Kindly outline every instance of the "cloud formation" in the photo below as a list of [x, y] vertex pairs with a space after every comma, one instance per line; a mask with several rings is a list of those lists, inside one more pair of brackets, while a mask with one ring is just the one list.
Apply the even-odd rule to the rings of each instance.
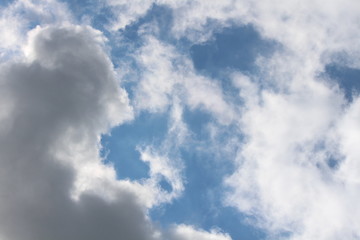
[[161, 112], [165, 111], [178, 100], [184, 105], [192, 109], [201, 108], [209, 112], [222, 124], [228, 124], [232, 121], [235, 114], [234, 110], [230, 103], [226, 102], [223, 91], [217, 82], [212, 79], [197, 74], [190, 59], [179, 52], [172, 46], [158, 40], [152, 36], [145, 35], [144, 45], [135, 53], [135, 58], [140, 67], [142, 74], [135, 90], [135, 98], [136, 108], [141, 109], [145, 109], [152, 112]]
[[[102, 133], [106, 133], [110, 127], [128, 120], [132, 119], [132, 110], [129, 105], [126, 93], [118, 87], [114, 77], [111, 63], [100, 47], [100, 34], [91, 28], [70, 26], [59, 28], [37, 28], [30, 34], [29, 57], [25, 62], [10, 62], [1, 66], [1, 80], [2, 90], [1, 101], [2, 109], [6, 109], [1, 118], [1, 194], [1, 234], [4, 239], [96, 239], [103, 238], [108, 239], [121, 235], [128, 239], [148, 239], [152, 232], [151, 225], [148, 221], [134, 193], [124, 187], [116, 186], [114, 170], [109, 166], [103, 165], [99, 156], [99, 138]], [[108, 198], [97, 189], [111, 189], [114, 196]]]
[[[154, 4], [163, 6], [171, 11], [171, 40], [161, 39], [155, 22], [145, 23], [136, 33], [141, 43], [135, 47], [131, 57], [136, 65], [136, 79], [132, 89], [131, 100], [117, 78], [111, 59], [104, 50], [107, 40], [100, 31], [85, 25], [74, 25], [73, 17], [66, 4], [51, 0], [44, 1], [18, 0], [0, 10], [0, 194], [0, 238], [4, 240], [86, 239], [183, 240], [193, 239], [230, 240], [230, 235], [215, 229], [206, 232], [196, 226], [180, 224], [164, 229], [152, 222], [149, 212], [152, 208], [179, 198], [186, 187], [181, 149], [191, 142], [192, 135], [183, 117], [184, 109], [199, 110], [210, 114], [212, 121], [208, 128], [211, 145], [206, 147], [215, 153], [213, 157], [224, 156], [235, 166], [235, 170], [224, 177], [224, 204], [249, 217], [249, 222], [265, 230], [269, 239], [320, 240], [359, 239], [360, 235], [359, 176], [360, 98], [354, 93], [350, 102], [336, 83], [330, 81], [323, 74], [328, 63], [359, 69], [360, 6], [357, 1], [338, 1], [308, 0], [295, 3], [281, 0], [255, 2], [246, 0], [211, 2], [203, 0], [189, 1], [156, 0], [140, 1], [104, 0], [116, 17], [110, 21], [108, 36], [116, 36], [147, 14]], [[245, 73], [235, 69], [224, 71], [236, 96], [227, 96], [219, 79], [213, 79], [197, 72], [187, 52], [179, 46], [182, 40], [192, 44], [205, 42], [225, 27], [240, 26], [245, 24], [254, 28], [263, 37], [279, 44], [272, 56], [258, 57], [255, 61], [257, 71]], [[112, 128], [130, 121], [143, 111], [153, 114], [167, 114], [169, 120], [167, 133], [159, 145], [151, 144], [139, 145], [140, 159], [149, 165], [149, 178], [134, 181], [117, 179], [115, 168], [101, 157], [101, 135], [110, 133]], [[226, 141], [217, 141], [225, 131], [229, 133]], [[168, 192], [160, 186], [165, 180], [171, 188]]]
[[[133, 119], [133, 111], [126, 92], [120, 88], [111, 62], [103, 49], [105, 39], [100, 32], [90, 27], [67, 24], [62, 26], [37, 27], [28, 34], [27, 46], [22, 46], [24, 59], [20, 60], [16, 58], [2, 63], [0, 79], [1, 89], [0, 106], [1, 164], [0, 237], [5, 240], [28, 239], [127, 239], [140, 240], [163, 239], [165, 234], [169, 234], [168, 239], [190, 239], [199, 232], [190, 226], [185, 227], [193, 232], [183, 234], [181, 229], [177, 228], [162, 231], [153, 225], [146, 212], [147, 208], [164, 201], [162, 196], [168, 196], [158, 186], [158, 176], [164, 175], [173, 184], [173, 192], [181, 191], [182, 186], [174, 177], [171, 172], [166, 173], [166, 165], [158, 164], [144, 156], [144, 160], [150, 161], [151, 177], [146, 183], [117, 180], [115, 171], [112, 165], [105, 165], [100, 155], [101, 146], [100, 141], [102, 134], [107, 134], [112, 127]], [[208, 233], [216, 239], [217, 234]], [[207, 234], [203, 230], [198, 234]]]
[[[235, 72], [232, 76], [233, 86], [239, 89], [239, 100], [230, 99], [237, 108], [229, 122], [237, 125], [239, 130], [233, 135], [242, 135], [244, 140], [238, 141], [240, 150], [234, 160], [238, 167], [232, 175], [224, 180], [232, 189], [225, 199], [226, 203], [256, 219], [255, 223], [268, 231], [273, 238], [298, 239], [359, 239], [359, 227], [356, 220], [359, 206], [355, 202], [359, 193], [356, 189], [358, 185], [358, 152], [355, 148], [358, 132], [358, 125], [355, 120], [357, 115], [358, 96], [350, 103], [344, 98], [344, 94], [339, 88], [321, 75], [327, 64], [332, 63], [355, 68], [359, 68], [359, 20], [359, 3], [355, 1], [303, 1], [298, 3], [282, 1], [265, 1], [257, 2], [241, 0], [210, 3], [206, 1], [153, 1], [153, 4], [165, 5], [173, 11], [173, 20], [172, 31], [175, 38], [185, 37], [194, 42], [205, 41], [211, 37], [211, 33], [218, 27], [247, 24], [254, 26], [264, 38], [275, 40], [281, 46], [270, 59], [258, 58], [256, 62], [260, 73], [256, 74]], [[220, 94], [216, 103], [227, 102], [219, 108], [226, 112], [232, 104]], [[194, 83], [188, 88], [201, 96], [201, 88]], [[214, 112], [215, 103], [211, 108], [203, 108], [217, 116], [224, 116], [219, 112]], [[145, 13], [152, 5], [136, 5]], [[174, 69], [160, 76], [169, 76], [178, 70]], [[158, 95], [166, 92], [157, 87]], [[135, 16], [132, 11], [127, 11], [128, 15]], [[214, 85], [214, 92], [218, 91], [219, 87]], [[176, 75], [173, 79], [185, 79]], [[244, 101], [240, 105], [238, 100]]]

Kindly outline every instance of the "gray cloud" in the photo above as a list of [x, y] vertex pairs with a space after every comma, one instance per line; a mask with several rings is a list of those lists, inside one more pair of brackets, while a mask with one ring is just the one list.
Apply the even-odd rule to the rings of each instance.
[[[112, 126], [131, 118], [131, 109], [127, 102], [127, 96], [118, 87], [113, 75], [111, 64], [96, 40], [96, 32], [90, 28], [76, 27], [63, 27], [61, 28], [48, 28], [35, 30], [29, 48], [30, 61], [8, 63], [1, 66], [0, 86], [1, 84], [0, 105], [2, 112], [0, 116], [0, 165], [0, 230], [1, 238], [14, 240], [83, 239], [124, 239], [131, 240], [152, 239], [154, 230], [136, 196], [129, 191], [119, 190], [111, 200], [89, 191], [83, 191], [77, 200], [71, 196], [78, 174], [75, 161], [98, 161], [99, 136]], [[90, 159], [83, 159], [77, 155], [85, 152]]]
[[148, 240], [174, 239], [179, 240], [199, 239], [230, 240], [229, 235], [213, 230], [209, 232], [196, 229], [192, 226], [176, 225], [169, 229], [162, 230], [154, 226], [145, 209], [152, 206], [154, 188], [134, 182], [116, 180], [116, 174], [113, 168], [104, 164], [99, 154], [101, 135], [109, 132], [112, 127], [132, 119], [133, 113], [126, 92], [118, 86], [111, 62], [101, 47], [104, 41], [101, 33], [89, 27], [70, 26], [38, 28], [29, 33], [29, 44], [24, 47], [25, 56], [23, 60], [4, 63], [0, 65], [0, 224], [0, 240], [64, 240], [97, 240], [101, 239]]

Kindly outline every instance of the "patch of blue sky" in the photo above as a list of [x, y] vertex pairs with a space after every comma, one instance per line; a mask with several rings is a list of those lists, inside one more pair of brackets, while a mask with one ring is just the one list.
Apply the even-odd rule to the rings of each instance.
[[129, 123], [127, 123], [113, 129], [110, 135], [103, 136], [101, 142], [103, 146], [102, 155], [106, 157], [105, 161], [113, 163], [114, 165], [119, 179], [123, 179], [127, 178], [135, 180], [149, 177], [149, 168], [147, 164], [141, 161], [139, 152], [135, 149], [139, 146], [150, 144], [160, 144], [162, 139], [164, 138], [167, 132], [167, 123], [168, 119], [166, 114], [152, 114], [145, 112], [143, 112], [138, 115], [136, 119]]
[[172, 26], [173, 20], [172, 10], [165, 6], [161, 5], [153, 4], [144, 16], [139, 18], [138, 20], [127, 26], [122, 30], [118, 31], [129, 41], [133, 41], [136, 39], [141, 39], [139, 31], [144, 25], [149, 24], [156, 24], [159, 31], [157, 37], [161, 40], [167, 42], [172, 40], [171, 30], [170, 32]]
[[14, 2], [14, 0], [4, 0], [0, 1], [0, 7], [5, 7]]
[[171, 184], [165, 179], [162, 179], [159, 183], [160, 187], [164, 190], [169, 193], [172, 192], [173, 189]]
[[[191, 142], [188, 146], [184, 146], [184, 149], [190, 150], [188, 148], [192, 149], [197, 147], [197, 151], [201, 151], [201, 149], [205, 149], [206, 152], [211, 152], [210, 146], [214, 145], [214, 142], [219, 143], [221, 142], [224, 146], [220, 146], [223, 148], [226, 144], [228, 151], [231, 151], [232, 157], [235, 155], [238, 149], [235, 147], [229, 148], [232, 143], [231, 142], [235, 137], [238, 141], [242, 141], [242, 135], [237, 135], [233, 133], [239, 132], [235, 124], [231, 124], [226, 126], [222, 126], [218, 124], [211, 114], [206, 111], [202, 109], [193, 109], [185, 108], [183, 114], [183, 119], [191, 133]], [[217, 134], [214, 136], [212, 136], [211, 129], [213, 127], [217, 128]], [[218, 155], [225, 154], [225, 152], [217, 151], [219, 149], [214, 149]], [[215, 156], [213, 151], [210, 157], [215, 160]], [[223, 159], [232, 162], [233, 159]], [[228, 168], [230, 174], [232, 168]], [[226, 158], [223, 155], [222, 158]]]
[[341, 162], [341, 159], [336, 158], [331, 156], [331, 158], [330, 156], [327, 160], [327, 164], [329, 168], [333, 169], [337, 169], [339, 166]]
[[330, 64], [325, 67], [325, 75], [337, 83], [341, 90], [343, 90], [345, 95], [346, 99], [351, 102], [353, 100], [354, 96], [358, 96], [360, 92], [360, 69], [357, 69], [344, 66], [337, 64]]
[[213, 76], [217, 76], [221, 73], [230, 69], [250, 73], [256, 70], [256, 66], [255, 61], [258, 56], [270, 56], [276, 46], [275, 42], [263, 39], [253, 26], [249, 25], [245, 25], [243, 26], [237, 26], [225, 28], [220, 32], [216, 33], [212, 39], [205, 43], [193, 45], [190, 49], [190, 51], [196, 70], [204, 72]]
[[[71, 3], [70, 7], [75, 7], [76, 18], [80, 21], [83, 16], [91, 15], [91, 22], [93, 27], [102, 31], [109, 40], [109, 44], [112, 48], [112, 57], [115, 59], [124, 57], [124, 55], [131, 53], [143, 44], [140, 31], [139, 30], [146, 24], [158, 24], [160, 32], [158, 36], [160, 40], [165, 40], [170, 37], [168, 29], [170, 29], [172, 22], [172, 11], [167, 7], [154, 4], [152, 6], [143, 17], [139, 18], [125, 27], [124, 29], [120, 29], [116, 32], [109, 32], [109, 25], [116, 17], [110, 7], [108, 6], [89, 4], [88, 10], [81, 9], [82, 3], [79, 1], [66, 1]], [[80, 10], [76, 10], [78, 7]]]
[[195, 69], [201, 74], [218, 80], [226, 96], [231, 97], [233, 100], [237, 98], [238, 92], [234, 87], [229, 77], [229, 73], [236, 71], [242, 72], [243, 74], [251, 76], [258, 75], [258, 68], [256, 62], [257, 58], [260, 57], [269, 58], [280, 46], [280, 44], [269, 40], [263, 39], [252, 25], [244, 25], [242, 26], [238, 26], [228, 27], [216, 33], [212, 39], [205, 43], [193, 45], [190, 48], [190, 53]]
[[116, 49], [117, 46], [120, 45], [117, 38], [114, 38], [114, 35], [110, 32], [108, 28], [112, 21], [116, 17], [110, 7], [104, 3], [100, 1], [84, 0], [59, 0], [66, 4], [71, 11], [73, 18], [79, 23], [86, 23], [91, 24], [92, 27], [99, 30], [107, 37], [109, 41], [109, 45], [112, 49], [110, 50]]
[[189, 108], [185, 108], [183, 114], [183, 119], [187, 124], [188, 128], [191, 132], [192, 133], [192, 137], [196, 140], [201, 140], [210, 138], [209, 137], [209, 132], [207, 126], [212, 120], [212, 118], [209, 113], [199, 110], [190, 110]]
[[[106, 17], [103, 16], [103, 11], [107, 9], [104, 4], [103, 5], [100, 1], [84, 0], [60, 0], [60, 2], [66, 3], [69, 9], [70, 9], [72, 14], [75, 19], [79, 22], [85, 18], [83, 17], [91, 17], [92, 22], [98, 23], [100, 24], [94, 24], [102, 28], [103, 28], [108, 21], [112, 16], [112, 15], [106, 15]], [[97, 18], [101, 19], [99, 22]], [[110, 11], [106, 13], [108, 14], [111, 12]]]
[[328, 146], [326, 146], [324, 141], [319, 141], [314, 147], [313, 151], [316, 152], [325, 152], [326, 159], [325, 159], [324, 163], [321, 163], [317, 162], [316, 165], [318, 169], [327, 171], [328, 170], [337, 170], [339, 166], [343, 161], [345, 157], [338, 152], [337, 153], [336, 149], [331, 148], [331, 152], [328, 151]]
[[169, 33], [173, 19], [172, 15], [172, 11], [166, 7], [153, 4], [152, 6], [145, 15], [123, 29], [121, 29], [115, 34], [110, 34], [108, 37], [110, 41], [111, 48], [111, 56], [115, 67], [120, 66], [119, 62], [128, 61], [126, 62], [130, 63], [135, 70], [139, 70], [136, 65], [132, 56], [137, 49], [142, 46], [143, 40], [140, 31], [146, 24], [156, 24], [159, 28], [159, 34], [157, 37], [161, 40], [167, 42], [172, 37]]
[[217, 227], [230, 234], [233, 239], [253, 240], [264, 239], [264, 232], [246, 223], [247, 216], [240, 214], [233, 208], [224, 206], [222, 201], [224, 194], [224, 189], [222, 184], [223, 176], [232, 171], [233, 167], [230, 161], [220, 161], [214, 158], [212, 153], [201, 151], [195, 151], [187, 149], [181, 151], [186, 167], [184, 175], [186, 180], [185, 191], [181, 197], [174, 200], [171, 204], [165, 205], [152, 209], [151, 216], [154, 221], [158, 221], [164, 225], [175, 223], [183, 223], [193, 225], [208, 230]]
[[28, 21], [26, 26], [27, 30], [29, 30], [33, 29], [37, 26], [41, 24], [41, 17], [34, 15], [36, 14], [31, 15], [27, 10], [21, 9], [19, 12], [20, 15], [28, 16], [27, 19]]
[[[265, 238], [265, 233], [246, 222], [250, 217], [241, 214], [233, 208], [224, 206], [223, 201], [224, 192], [223, 177], [233, 172], [234, 168], [233, 161], [230, 160], [226, 154], [216, 153], [217, 149], [212, 149], [213, 144], [207, 126], [216, 122], [211, 115], [201, 109], [191, 109], [185, 108], [183, 114], [183, 120], [187, 125], [192, 134], [191, 140], [184, 146], [180, 150], [185, 167], [184, 171], [185, 185], [185, 190], [181, 197], [175, 200], [170, 204], [165, 204], [151, 210], [150, 214], [152, 219], [160, 223], [164, 226], [175, 223], [182, 224], [180, 223], [190, 224], [208, 230], [212, 228], [217, 227], [230, 234], [233, 239], [256, 240]], [[218, 142], [226, 145], [230, 135], [234, 132], [231, 127], [222, 127]], [[166, 182], [162, 186], [167, 192], [171, 190]], [[238, 149], [233, 149], [234, 154]], [[218, 147], [223, 149], [223, 146]]]

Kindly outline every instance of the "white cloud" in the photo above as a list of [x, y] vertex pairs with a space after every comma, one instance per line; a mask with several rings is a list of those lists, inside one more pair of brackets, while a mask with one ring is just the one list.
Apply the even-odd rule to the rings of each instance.
[[[271, 60], [258, 58], [258, 66], [263, 70], [260, 76], [235, 75], [234, 84], [240, 88], [240, 97], [245, 101], [245, 105], [239, 107], [241, 132], [246, 138], [237, 159], [240, 168], [226, 181], [235, 191], [227, 197], [227, 203], [236, 207], [240, 210], [258, 218], [258, 224], [268, 230], [276, 237], [283, 232], [290, 232], [290, 239], [357, 239], [359, 235], [357, 221], [359, 210], [356, 200], [358, 196], [358, 153], [356, 149], [358, 126], [356, 122], [358, 102], [357, 98], [347, 109], [343, 95], [337, 88], [316, 77], [330, 61], [359, 68], [359, 12], [360, 7], [358, 1], [334, 1], [328, 2], [317, 0], [294, 3], [282, 1], [265, 1], [259, 2], [241, 1], [213, 3], [206, 1], [180, 2], [164, 1], [155, 3], [168, 5], [174, 12], [174, 20], [173, 30], [176, 37], [187, 36], [192, 40], [198, 31], [203, 38], [195, 38], [201, 41], [209, 37], [206, 19], [216, 19], [221, 27], [233, 22], [237, 24], [252, 23], [263, 36], [278, 41], [284, 47]], [[205, 101], [198, 90], [212, 83], [208, 81], [200, 87], [195, 87], [201, 81], [198, 76], [189, 74], [178, 75], [179, 69], [168, 69], [172, 66], [170, 61], [161, 61], [158, 66], [165, 66], [166, 74], [162, 75], [160, 71], [155, 71], [160, 76], [167, 76], [163, 81], [168, 85], [166, 96], [172, 95], [171, 86], [182, 84], [188, 93], [185, 99], [190, 106], [203, 106], [217, 117], [224, 112], [215, 109], [230, 109], [227, 105], [214, 106], [221, 102], [222, 97], [215, 100], [215, 105]], [[331, 157], [340, 161], [338, 168], [331, 168], [328, 162]], [[171, 100], [165, 97], [162, 106], [167, 106]], [[162, 83], [146, 78], [150, 85]], [[194, 82], [186, 81], [186, 75]], [[209, 90], [216, 92], [217, 86]]]
[[222, 124], [228, 124], [232, 122], [235, 114], [233, 107], [225, 101], [225, 98], [220, 86], [216, 81], [197, 74], [190, 59], [182, 55], [173, 47], [154, 38], [155, 37], [145, 35], [145, 44], [134, 56], [139, 64], [142, 74], [135, 90], [135, 105], [137, 109], [147, 110], [153, 112], [164, 112], [169, 106], [173, 104], [175, 99], [192, 109], [201, 108], [209, 111]]
[[[354, 218], [358, 218], [359, 205], [354, 203], [360, 193], [354, 189], [358, 182], [354, 181], [354, 174], [357, 168], [357, 150], [353, 147], [356, 140], [357, 124], [353, 125], [356, 114], [357, 100], [347, 108], [343, 93], [336, 87], [317, 77], [323, 63], [318, 61], [321, 57], [303, 62], [304, 57], [303, 52], [287, 51], [274, 55], [272, 59], [258, 63], [264, 72], [261, 76], [247, 76], [235, 74], [233, 78], [234, 85], [240, 88], [240, 96], [244, 101], [239, 123], [245, 138], [236, 160], [238, 167], [234, 174], [226, 179], [226, 184], [234, 189], [227, 195], [226, 203], [256, 218], [258, 226], [268, 230], [271, 238], [297, 239], [355, 239], [359, 238], [358, 225]], [[338, 161], [338, 166], [332, 167], [329, 163], [330, 159]], [[288, 237], [282, 236], [286, 232]]]
[[[170, 111], [168, 131], [161, 143], [157, 145], [153, 144], [138, 146], [138, 150], [140, 153], [140, 159], [148, 164], [150, 169], [149, 172], [150, 177], [144, 180], [144, 185], [149, 187], [154, 193], [153, 205], [158, 205], [162, 203], [170, 203], [174, 199], [180, 197], [184, 190], [183, 173], [184, 166], [180, 154], [180, 149], [189, 136], [188, 130], [182, 118], [182, 113], [183, 109], [175, 99], [175, 103], [172, 107], [171, 111]], [[163, 189], [161, 185], [164, 181], [170, 185], [172, 189]]]
[[172, 62], [174, 49], [170, 46], [167, 46], [159, 41], [152, 37], [149, 37], [143, 47], [135, 53], [135, 57], [141, 67], [145, 69], [144, 73], [139, 82], [135, 94], [135, 105], [140, 109], [146, 109], [152, 112], [164, 112], [169, 106], [174, 86], [177, 81], [177, 77], [173, 71], [173, 67]]
[[345, 157], [344, 162], [340, 165], [339, 174], [338, 172], [340, 178], [351, 186], [356, 186], [360, 184], [359, 170], [360, 166], [360, 153], [356, 145], [359, 139], [360, 123], [356, 120], [359, 118], [360, 102], [360, 98], [357, 98], [349, 107], [341, 120], [337, 129], [337, 134], [336, 136], [340, 138], [339, 145], [340, 151], [343, 155]]
[[360, 6], [359, 1], [348, 1], [344, 2], [339, 0], [331, 1], [317, 0], [313, 1], [307, 0], [295, 3], [281, 0], [271, 1], [260, 1], [256, 2], [247, 0], [223, 1], [210, 2], [206, 0], [186, 1], [160, 0], [134, 1], [127, 3], [121, 0], [107, 0], [109, 6], [114, 6], [113, 11], [120, 18], [112, 24], [114, 30], [121, 29], [135, 21], [146, 14], [153, 4], [162, 5], [171, 9], [173, 16], [172, 34], [177, 38], [185, 37], [195, 42], [203, 42], [211, 38], [213, 32], [227, 26], [251, 24], [265, 37], [276, 40], [292, 50], [305, 57], [304, 61], [319, 57], [334, 58], [334, 54], [345, 54], [345, 58], [350, 57], [349, 64], [359, 65], [358, 43], [360, 22], [358, 13]]
[[63, 24], [70, 22], [72, 18], [65, 4], [52, 0], [41, 1], [31, 0], [16, 0], [4, 8], [0, 8], [0, 48], [1, 52], [0, 56], [0, 60], [6, 60], [12, 56], [15, 55], [21, 54], [21, 48], [25, 43], [27, 38], [26, 35], [27, 31], [35, 27], [34, 25]]
[[[290, 94], [279, 94], [263, 91], [261, 95], [261, 102], [247, 107], [241, 118], [241, 124], [245, 138], [245, 142], [240, 153], [237, 158], [240, 167], [226, 182], [234, 188], [233, 194], [229, 194], [228, 203], [237, 207], [242, 211], [259, 217], [263, 226], [274, 232], [281, 231], [299, 232], [304, 231], [304, 224], [310, 220], [309, 214], [317, 212], [317, 202], [322, 194], [326, 195], [329, 187], [328, 182], [337, 181], [326, 163], [328, 155], [332, 153], [331, 149], [333, 145], [327, 142], [327, 136], [332, 130], [333, 125], [341, 112], [341, 98], [331, 91], [322, 86], [323, 94], [315, 87], [307, 87]], [[323, 226], [323, 221], [318, 227]]]
[[[172, 28], [172, 32], [176, 38], [186, 37], [195, 42], [203, 42], [210, 38], [214, 29], [220, 25], [222, 27], [230, 25], [234, 19], [239, 20], [246, 9], [244, 8], [234, 6], [234, 1], [227, 0], [219, 2], [220, 1], [189, 1], [183, 0], [179, 1], [167, 0], [148, 0], [132, 1], [131, 3], [121, 0], [107, 0], [108, 5], [113, 7], [112, 10], [118, 17], [111, 25], [111, 29], [114, 30], [122, 29], [144, 16], [151, 7], [155, 4], [165, 6], [172, 10], [174, 17], [174, 22]], [[210, 27], [206, 26], [210, 20], [216, 20], [218, 23]]]
[[188, 240], [192, 239], [203, 240], [231, 240], [231, 237], [227, 234], [222, 232], [215, 229], [214, 229], [209, 232], [203, 230], [199, 230], [193, 227], [194, 226], [184, 225], [175, 225], [171, 230], [169, 234], [170, 238], [176, 240]]
[[[219, 119], [230, 112], [222, 122], [230, 123], [237, 119], [241, 131], [233, 133], [244, 136], [244, 142], [239, 142], [240, 150], [235, 161], [238, 165], [237, 171], [225, 181], [234, 189], [226, 198], [227, 204], [234, 206], [243, 212], [256, 217], [258, 225], [264, 228], [276, 239], [283, 233], [290, 233], [287, 239], [359, 239], [358, 225], [356, 220], [359, 216], [359, 205], [355, 202], [359, 195], [358, 188], [359, 155], [356, 146], [358, 139], [358, 98], [352, 103], [346, 103], [342, 91], [319, 77], [325, 65], [332, 62], [353, 67], [359, 68], [359, 23], [359, 1], [338, 1], [308, 0], [295, 3], [281, 0], [273, 1], [239, 1], [218, 2], [200, 1], [149, 1], [160, 5], [163, 4], [172, 10], [174, 18], [172, 33], [176, 38], [185, 37], [195, 42], [208, 40], [213, 31], [233, 24], [238, 25], [250, 23], [258, 30], [263, 37], [277, 41], [283, 47], [270, 59], [256, 59], [261, 72], [258, 76], [246, 76], [238, 73], [234, 75], [234, 85], [240, 89], [240, 97], [245, 103], [233, 111], [230, 104], [224, 103], [220, 88], [207, 79], [196, 75], [185, 59], [179, 64], [180, 54], [171, 47], [153, 40], [147, 45], [153, 58], [142, 66], [145, 70], [143, 83], [139, 85], [139, 96], [146, 96], [142, 109], [166, 109], [170, 104], [174, 89], [180, 89], [185, 103], [192, 107], [202, 107]], [[151, 5], [143, 5], [142, 14], [138, 15], [128, 12], [134, 19], [144, 15]], [[338, 167], [331, 167], [328, 162], [332, 159], [339, 161]], [[209, 20], [215, 20], [215, 24], [208, 25]], [[204, 96], [218, 96], [213, 99]]]
[[116, 15], [117, 16], [116, 20], [112, 22], [111, 29], [114, 30], [122, 29], [124, 28], [135, 21], [139, 18], [144, 16], [150, 7], [152, 6], [153, 2], [152, 0], [141, 0], [129, 1], [131, 2], [124, 0], [106, 0], [106, 3], [110, 6]]

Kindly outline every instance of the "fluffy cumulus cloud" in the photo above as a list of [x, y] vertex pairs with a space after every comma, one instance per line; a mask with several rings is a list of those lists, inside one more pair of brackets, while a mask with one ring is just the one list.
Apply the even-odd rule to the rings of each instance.
[[[115, 170], [112, 165], [104, 164], [101, 154], [101, 135], [109, 133], [111, 128], [132, 120], [134, 116], [126, 91], [119, 86], [112, 63], [103, 49], [106, 40], [102, 33], [89, 26], [79, 26], [69, 23], [71, 17], [64, 5], [56, 2], [48, 1], [38, 3], [31, 1], [16, 1], [3, 9], [3, 22], [7, 27], [0, 27], [5, 36], [15, 38], [3, 42], [2, 47], [10, 52], [0, 65], [1, 98], [0, 102], [1, 162], [0, 237], [5, 240], [28, 239], [145, 239], [177, 239], [192, 239], [193, 234], [208, 235], [216, 239], [223, 239], [223, 235], [217, 232], [210, 233], [187, 226], [164, 230], [154, 226], [147, 214], [147, 208], [164, 201], [169, 201], [182, 191], [181, 177], [177, 176], [168, 159], [159, 157], [149, 148], [142, 150], [142, 160], [150, 162], [151, 175], [149, 179], [141, 182], [117, 179]], [[34, 28], [26, 24], [30, 17], [21, 18], [17, 15], [22, 11], [41, 20], [37, 23], [43, 25]], [[172, 195], [164, 192], [157, 186], [162, 176], [172, 184]], [[54, 15], [57, 19], [67, 15], [57, 23], [46, 20], [52, 13], [47, 12], [47, 7], [57, 11]], [[177, 121], [180, 110], [174, 109], [174, 131], [181, 128], [181, 122]], [[17, 28], [11, 29], [13, 22], [17, 23]]]
[[[247, 24], [252, 24], [264, 37], [277, 41], [281, 47], [270, 59], [257, 59], [257, 65], [261, 70], [260, 74], [242, 73], [236, 72], [232, 73], [233, 86], [239, 90], [239, 98], [242, 102], [236, 111], [232, 110], [230, 102], [220, 107], [224, 111], [233, 113], [237, 117], [229, 118], [229, 122], [235, 123], [243, 137], [243, 141], [237, 142], [241, 149], [234, 159], [238, 169], [224, 180], [231, 188], [224, 202], [255, 218], [255, 224], [267, 230], [270, 237], [290, 239], [359, 239], [359, 227], [357, 223], [359, 205], [355, 203], [360, 192], [356, 190], [358, 186], [358, 152], [355, 148], [358, 134], [357, 113], [358, 99], [355, 94], [353, 102], [348, 102], [339, 88], [319, 73], [323, 72], [327, 64], [336, 64], [355, 68], [359, 67], [359, 20], [360, 7], [358, 1], [314, 1], [289, 2], [283, 1], [223, 1], [219, 3], [210, 3], [206, 1], [154, 1], [153, 4], [165, 5], [173, 11], [173, 33], [176, 38], [185, 37], [194, 42], [207, 40], [216, 27]], [[155, 91], [146, 91], [157, 95], [153, 100], [163, 98], [162, 105], [167, 104], [173, 81], [177, 84], [185, 79], [184, 74], [171, 77], [174, 73], [179, 74], [179, 69], [168, 70], [171, 62], [160, 65], [167, 74], [156, 74], [173, 80], [166, 81], [167, 87], [159, 81], [148, 85], [161, 84], [162, 88], [157, 87]], [[194, 80], [189, 90], [196, 89], [196, 97], [201, 96], [201, 87], [195, 88]], [[206, 109], [218, 116], [225, 116], [219, 112], [214, 111], [216, 104], [209, 104], [213, 107]], [[220, 94], [215, 103], [219, 103], [225, 98]], [[144, 10], [151, 5], [141, 5]], [[159, 47], [152, 47], [152, 52]], [[152, 78], [147, 77], [147, 84]], [[190, 94], [185, 99], [192, 99]], [[135, 16], [131, 11], [126, 13]], [[220, 86], [213, 86], [218, 90]]]
[[[360, 69], [360, 4], [356, 0], [342, 1], [307, 0], [303, 1], [201, 1], [144, 0], [140, 1], [103, 0], [101, 6], [107, 6], [111, 11], [103, 29], [111, 40], [126, 41], [124, 36], [118, 37], [135, 24], [140, 24], [155, 5], [171, 11], [169, 38], [162, 37], [155, 21], [151, 21], [136, 29], [136, 42], [126, 57], [132, 61], [123, 71], [135, 73], [129, 88], [125, 89], [113, 61], [122, 62], [121, 56], [110, 56], [109, 42], [102, 32], [75, 19], [68, 4], [59, 1], [16, 0], [0, 6], [0, 238], [4, 240], [89, 239], [166, 240], [231, 240], [231, 236], [215, 226], [206, 231], [197, 226], [171, 222], [164, 227], [153, 221], [150, 212], [153, 208], [181, 200], [187, 185], [183, 151], [192, 141], [193, 134], [184, 116], [186, 111], [203, 111], [212, 118], [208, 136], [213, 139], [208, 147], [214, 158], [226, 156], [234, 168], [223, 177], [223, 195], [218, 197], [225, 206], [230, 206], [243, 216], [248, 217], [248, 223], [264, 230], [269, 239], [310, 240], [359, 239], [360, 197], [360, 166], [358, 144], [360, 140], [360, 97], [354, 92], [350, 101], [342, 90], [324, 71], [329, 64], [356, 69]], [[278, 44], [272, 55], [255, 59], [256, 71], [241, 72], [235, 69], [227, 69], [221, 79], [198, 72], [182, 43], [197, 44], [207, 41], [226, 27], [238, 27], [249, 23], [264, 39], [270, 39]], [[115, 167], [102, 156], [101, 138], [115, 127], [124, 124], [130, 124], [143, 112], [150, 114], [165, 114], [168, 119], [167, 130], [160, 143], [138, 144], [139, 158], [149, 166], [148, 176], [139, 180], [118, 179]], [[223, 77], [230, 80], [231, 95], [222, 83]], [[170, 185], [170, 190], [163, 189], [160, 184], [165, 181]], [[116, 48], [123, 43], [116, 41]]]

